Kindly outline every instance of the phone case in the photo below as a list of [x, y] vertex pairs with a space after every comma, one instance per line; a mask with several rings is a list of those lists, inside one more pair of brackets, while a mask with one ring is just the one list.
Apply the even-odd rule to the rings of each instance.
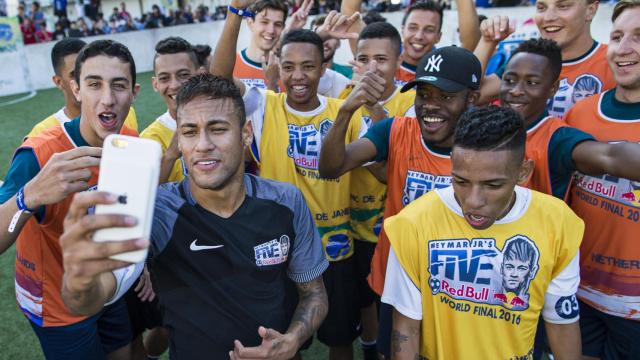
[[[118, 202], [110, 205], [96, 205], [95, 214], [121, 214], [135, 216], [138, 220], [137, 226], [126, 228], [113, 228], [97, 230], [94, 236], [94, 241], [113, 241], [143, 238], [149, 239], [151, 230], [155, 198], [158, 186], [162, 151], [160, 145], [156, 141], [121, 135], [111, 134], [104, 141], [98, 183], [98, 190], [112, 193], [118, 196]], [[146, 260], [148, 249], [113, 255], [112, 259], [136, 263]]]

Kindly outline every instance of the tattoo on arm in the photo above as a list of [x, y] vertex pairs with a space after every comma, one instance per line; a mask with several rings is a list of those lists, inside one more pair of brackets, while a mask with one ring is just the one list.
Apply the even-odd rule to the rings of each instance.
[[400, 353], [402, 350], [402, 344], [407, 342], [409, 340], [409, 336], [402, 333], [396, 330], [393, 330], [391, 335], [392, 351], [394, 353]]
[[296, 334], [300, 345], [315, 332], [326, 316], [328, 309], [328, 302], [325, 287], [321, 276], [311, 281], [303, 283], [298, 283], [297, 286], [299, 297], [299, 301], [287, 332]]

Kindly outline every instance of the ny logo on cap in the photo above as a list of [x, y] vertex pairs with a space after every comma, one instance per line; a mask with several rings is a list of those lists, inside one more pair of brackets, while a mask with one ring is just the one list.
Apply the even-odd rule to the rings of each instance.
[[443, 60], [441, 54], [431, 56], [428, 60], [427, 64], [424, 69], [425, 71], [430, 72], [439, 72], [440, 70], [440, 66]]

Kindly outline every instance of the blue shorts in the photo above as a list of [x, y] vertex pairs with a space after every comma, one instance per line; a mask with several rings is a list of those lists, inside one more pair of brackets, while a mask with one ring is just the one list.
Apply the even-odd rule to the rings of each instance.
[[105, 307], [101, 312], [87, 319], [71, 325], [52, 327], [40, 327], [29, 321], [40, 342], [45, 358], [49, 360], [105, 359], [106, 355], [127, 345], [132, 341], [132, 334], [125, 299], [120, 299], [114, 303]]
[[585, 356], [597, 357], [603, 360], [634, 359], [640, 358], [640, 321], [631, 320], [610, 315], [602, 312], [580, 301], [580, 324], [582, 339], [582, 351]]

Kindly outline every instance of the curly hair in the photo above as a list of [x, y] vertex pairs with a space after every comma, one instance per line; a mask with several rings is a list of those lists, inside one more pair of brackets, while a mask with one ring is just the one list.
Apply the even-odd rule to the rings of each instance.
[[464, 113], [459, 120], [454, 133], [454, 147], [458, 146], [467, 149], [482, 151], [489, 151], [512, 150], [519, 153], [519, 158], [524, 158], [524, 154], [526, 138], [526, 132], [523, 121], [520, 116], [516, 111], [509, 108], [496, 106], [492, 106], [480, 107], [471, 109]]
[[529, 39], [520, 44], [512, 53], [511, 58], [512, 58], [519, 53], [530, 53], [542, 56], [548, 59], [548, 60], [554, 81], [559, 77], [562, 67], [562, 61], [561, 50], [557, 43], [553, 40], [540, 38], [535, 39]]

